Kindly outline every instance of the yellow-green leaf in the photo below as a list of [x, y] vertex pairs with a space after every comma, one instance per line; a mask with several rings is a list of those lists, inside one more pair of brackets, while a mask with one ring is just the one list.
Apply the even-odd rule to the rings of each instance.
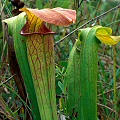
[[111, 36], [112, 32], [112, 29], [107, 27], [101, 27], [97, 29], [96, 34], [95, 34], [98, 39], [103, 43], [109, 45], [113, 45], [117, 44], [120, 40], [120, 36]]

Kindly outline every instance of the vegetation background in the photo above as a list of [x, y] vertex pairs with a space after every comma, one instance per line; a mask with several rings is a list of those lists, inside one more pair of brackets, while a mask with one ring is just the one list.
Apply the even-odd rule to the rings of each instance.
[[[7, 50], [8, 45], [5, 34], [5, 26], [3, 22], [2, 24], [2, 20], [13, 16], [12, 12], [15, 8], [11, 3], [9, 0], [1, 0], [0, 3], [0, 15], [1, 13], [0, 20], [0, 120], [4, 120], [2, 119], [8, 120], [21, 118], [21, 119], [25, 120], [25, 111], [21, 105], [25, 104], [27, 109], [27, 103], [21, 99], [21, 98], [18, 93], [18, 90], [13, 77], [15, 74], [14, 75], [10, 73], [10, 68], [8, 58], [8, 48]], [[116, 86], [117, 90], [116, 99], [117, 106], [115, 109], [114, 104], [114, 94], [113, 65], [113, 60], [114, 58], [113, 53], [113, 49], [111, 46], [101, 45], [99, 51], [99, 73], [97, 85], [98, 85], [98, 119], [101, 120], [115, 120], [115, 114], [120, 115], [120, 43], [115, 46], [116, 48], [116, 79], [117, 83]], [[24, 2], [26, 7], [42, 9], [45, 8], [49, 8], [60, 7], [64, 8], [75, 9], [77, 12], [77, 19], [75, 24], [67, 28], [59, 27], [59, 28], [54, 26], [52, 31], [56, 31], [55, 40], [56, 43], [68, 34], [88, 21], [94, 18], [112, 8], [120, 4], [120, 0], [63, 0], [20, 0]], [[66, 69], [70, 51], [71, 51], [73, 45], [78, 36], [78, 31], [77, 31], [70, 35], [61, 42], [60, 42], [56, 45], [55, 45], [56, 77], [56, 83], [57, 101], [58, 111], [60, 111], [60, 97], [65, 97], [62, 95], [62, 91], [59, 86], [59, 81], [63, 81], [64, 80], [64, 76]], [[91, 27], [96, 25], [100, 25], [112, 28], [113, 32], [113, 35], [120, 35], [120, 10], [119, 8], [95, 20], [84, 26], [83, 28], [87, 27]], [[61, 114], [61, 112], [58, 113]]]

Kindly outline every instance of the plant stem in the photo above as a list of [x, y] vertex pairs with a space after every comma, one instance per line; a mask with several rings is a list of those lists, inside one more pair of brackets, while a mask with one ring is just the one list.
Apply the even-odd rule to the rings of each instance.
[[[113, 61], [114, 62], [113, 65], [113, 71], [114, 85], [114, 107], [117, 112], [117, 105], [116, 107], [117, 102], [116, 98], [117, 99], [116, 83], [116, 46], [113, 46], [113, 52], [114, 56]], [[117, 119], [117, 114], [115, 112], [115, 119]]]

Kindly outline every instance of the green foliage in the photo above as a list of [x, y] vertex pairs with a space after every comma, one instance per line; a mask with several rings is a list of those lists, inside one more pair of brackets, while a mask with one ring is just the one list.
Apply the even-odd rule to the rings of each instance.
[[[91, 118], [94, 120], [98, 119], [97, 118], [97, 77], [97, 69], [98, 59], [97, 61], [98, 56], [97, 55], [99, 43], [96, 37], [95, 36], [95, 32], [97, 28], [98, 27], [93, 27], [93, 29], [88, 29], [90, 28], [83, 30], [80, 34], [80, 39], [82, 43], [81, 49], [79, 49], [80, 43], [79, 39], [78, 42], [77, 40], [70, 54], [70, 58], [69, 59], [66, 78], [67, 83], [68, 95], [67, 104], [68, 102], [67, 111], [68, 112], [67, 114], [71, 116], [71, 119], [75, 119], [81, 120], [85, 119], [86, 120]], [[76, 115], [78, 116], [72, 116], [73, 110]], [[88, 110], [87, 108], [88, 106]]]
[[26, 50], [25, 37], [24, 37], [19, 34], [26, 21], [26, 18], [24, 13], [22, 14], [18, 15], [20, 16], [13, 17], [4, 21], [5, 22], [7, 23], [9, 28], [9, 32], [14, 39], [14, 46], [16, 54], [18, 61], [19, 64], [21, 69], [22, 75], [24, 77], [24, 81], [26, 86], [26, 89], [29, 95], [30, 96], [28, 96], [31, 104], [31, 108], [33, 106], [35, 107], [30, 109], [32, 109], [32, 114], [33, 112], [34, 119], [40, 119], [40, 115], [39, 113], [37, 101], [34, 88], [33, 83], [33, 82], [29, 66], [28, 61], [26, 58], [27, 52]]
[[[119, 120], [120, 118], [120, 92], [119, 88], [120, 74], [120, 52], [119, 47], [120, 49], [120, 42], [116, 47], [116, 54], [117, 52], [116, 61], [116, 79], [117, 95], [116, 93], [117, 110], [115, 110], [114, 103], [114, 98], [113, 87], [114, 83], [113, 74], [113, 51], [112, 47], [102, 45], [101, 44], [98, 52], [99, 63], [98, 68], [99, 72], [97, 84], [98, 87], [97, 92], [97, 104], [98, 109], [97, 111], [98, 115], [98, 119], [107, 119], [111, 120], [115, 118], [115, 112], [117, 115]], [[105, 0], [97, 0], [93, 1], [89, 0], [85, 1], [79, 0], [63, 0], [65, 1], [57, 0], [22, 0], [24, 1], [26, 6], [28, 7], [35, 8], [39, 8], [39, 9], [47, 7], [53, 8], [54, 7], [60, 7], [76, 9], [77, 11], [77, 19], [76, 23], [68, 28], [59, 27], [53, 27], [53, 30], [56, 31], [55, 40], [55, 42], [58, 41], [66, 35], [85, 23], [89, 20], [97, 16], [114, 7], [119, 4], [119, 1], [109, 0], [111, 1]], [[66, 97], [65, 90], [63, 90], [65, 87], [63, 83], [65, 82], [65, 75], [67, 63], [71, 49], [76, 40], [78, 32], [75, 32], [67, 38], [62, 42], [55, 46], [55, 60], [57, 64], [56, 71], [56, 87], [57, 95], [61, 97], [57, 97], [57, 103], [59, 114], [59, 115], [64, 114], [67, 116], [67, 112], [69, 112], [64, 109], [68, 107], [63, 103], [66, 99]], [[17, 89], [13, 78], [8, 81], [6, 80], [11, 77], [7, 53], [5, 46], [7, 47], [7, 44], [4, 33], [5, 33], [4, 26], [3, 29], [1, 24], [0, 31], [0, 81], [1, 83], [5, 82], [6, 85], [12, 86], [13, 90], [17, 93]], [[97, 25], [107, 26], [112, 28], [113, 30], [113, 35], [119, 35], [120, 33], [119, 25], [120, 19], [119, 9], [116, 9], [116, 10], [109, 13], [103, 17], [97, 19], [82, 28]], [[18, 106], [16, 103], [17, 99], [22, 104], [23, 104], [22, 100], [16, 94], [15, 96], [13, 91], [12, 93], [7, 87], [0, 85], [0, 90], [2, 98], [0, 98], [0, 99], [4, 99], [8, 107], [6, 111], [11, 114], [11, 116], [15, 115], [14, 118], [19, 117], [25, 119], [24, 117], [20, 116], [20, 113], [18, 109], [17, 110]], [[12, 16], [12, 11], [14, 8], [11, 3], [7, 0], [1, 0], [2, 3], [0, 7], [2, 8], [0, 22], [4, 19]], [[0, 110], [0, 117], [3, 117], [3, 115]], [[76, 110], [78, 106], [72, 106], [72, 105], [69, 107], [76, 107], [75, 111]], [[19, 109], [22, 110], [22, 106], [19, 106]], [[58, 102], [62, 99], [62, 106], [61, 104], [60, 106], [61, 102]], [[70, 113], [73, 115], [72, 113], [76, 113], [73, 111]], [[81, 48], [80, 47], [77, 51], [81, 50]], [[23, 115], [25, 115], [25, 111], [24, 110]], [[73, 99], [72, 96], [68, 95]], [[64, 69], [64, 72], [61, 71]], [[79, 1], [80, 5], [78, 3]], [[62, 109], [59, 108], [62, 107]]]

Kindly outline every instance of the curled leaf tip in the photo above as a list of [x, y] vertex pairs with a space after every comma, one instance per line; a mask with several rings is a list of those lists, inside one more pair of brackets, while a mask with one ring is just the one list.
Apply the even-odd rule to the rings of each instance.
[[95, 34], [98, 39], [103, 43], [109, 45], [113, 45], [117, 44], [120, 40], [120, 36], [111, 36], [112, 32], [112, 29], [107, 27], [101, 27], [97, 29], [96, 34]]

